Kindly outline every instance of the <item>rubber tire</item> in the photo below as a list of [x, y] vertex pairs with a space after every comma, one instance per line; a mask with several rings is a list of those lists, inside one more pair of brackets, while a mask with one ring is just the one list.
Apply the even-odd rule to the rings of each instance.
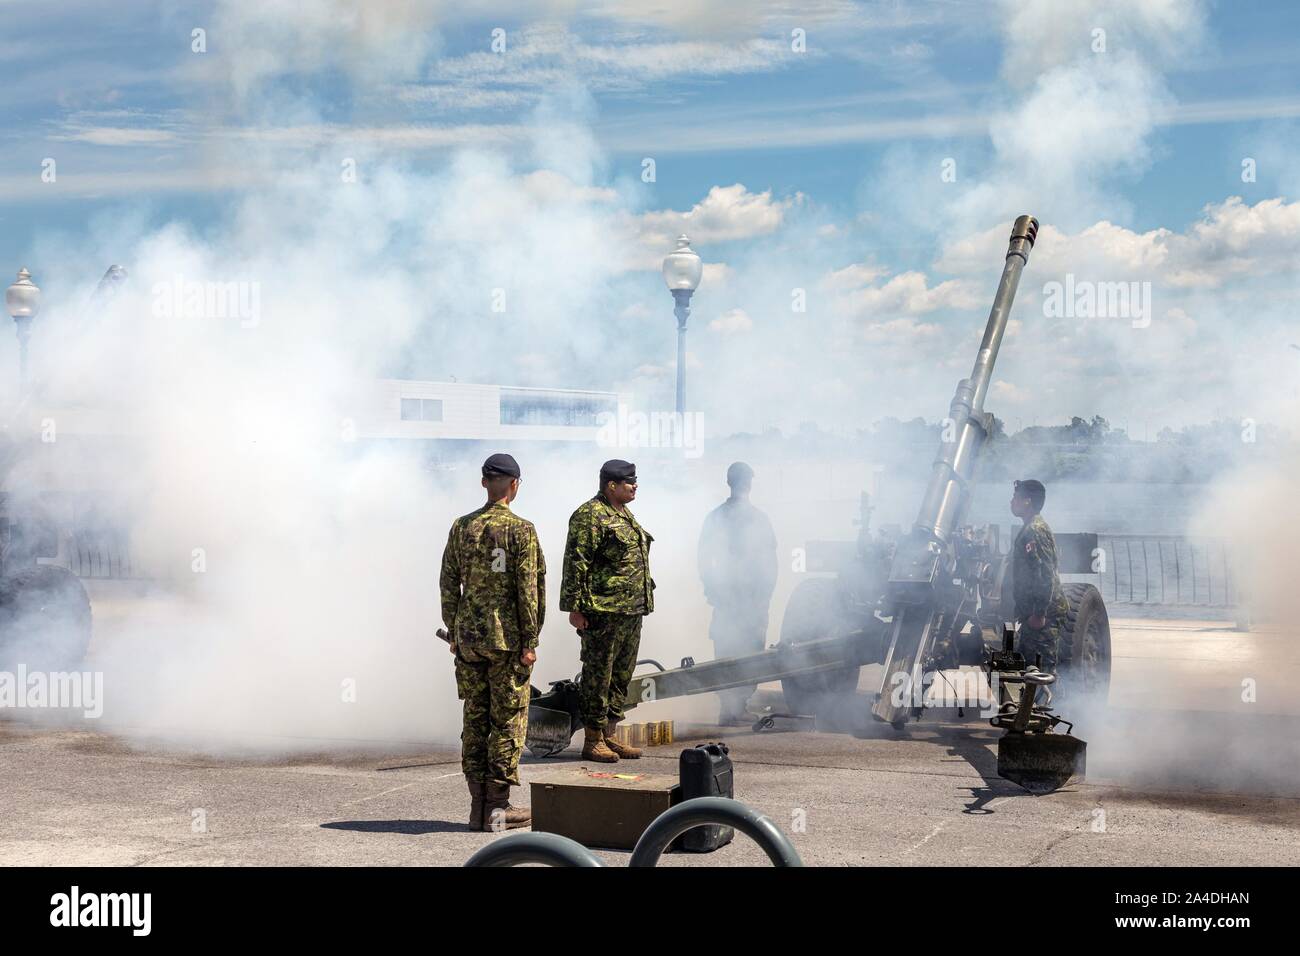
[[[780, 639], [782, 643], [794, 643], [834, 636], [852, 628], [851, 613], [845, 604], [836, 580], [831, 578], [810, 578], [798, 584], [788, 600], [782, 620]], [[857, 689], [860, 667], [854, 666], [842, 669], [795, 677], [782, 678], [781, 682], [787, 708], [792, 714], [815, 716], [817, 699], [823, 695], [851, 693]]]
[[18, 664], [24, 664], [29, 671], [60, 671], [76, 668], [84, 659], [92, 635], [92, 611], [86, 590], [78, 577], [66, 568], [48, 565], [34, 565], [0, 577], [0, 669], [11, 670]]
[[1061, 629], [1058, 659], [1058, 676], [1060, 688], [1054, 699], [1063, 706], [1105, 706], [1108, 698], [1111, 673], [1111, 639], [1108, 613], [1101, 593], [1094, 585], [1086, 583], [1070, 583], [1062, 586], [1062, 591], [1069, 605], [1066, 620]]

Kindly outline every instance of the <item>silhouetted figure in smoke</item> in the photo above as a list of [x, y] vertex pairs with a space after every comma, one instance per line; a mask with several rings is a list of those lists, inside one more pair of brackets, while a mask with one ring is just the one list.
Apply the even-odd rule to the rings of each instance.
[[[742, 655], [762, 650], [766, 642], [769, 608], [777, 573], [776, 539], [769, 518], [749, 501], [754, 473], [749, 465], [737, 461], [728, 468], [727, 480], [732, 496], [707, 516], [703, 525], [698, 548], [699, 571], [706, 598], [714, 610], [709, 632], [718, 658]], [[720, 724], [748, 723], [744, 706], [756, 687], [752, 686], [721, 691]]]

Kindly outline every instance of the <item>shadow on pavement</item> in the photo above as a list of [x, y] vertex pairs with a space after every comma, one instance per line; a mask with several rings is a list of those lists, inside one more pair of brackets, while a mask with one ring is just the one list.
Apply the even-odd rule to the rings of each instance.
[[453, 822], [436, 820], [364, 820], [360, 821], [340, 821], [321, 824], [321, 828], [373, 833], [396, 833], [417, 835], [450, 832], [469, 832], [464, 821]]

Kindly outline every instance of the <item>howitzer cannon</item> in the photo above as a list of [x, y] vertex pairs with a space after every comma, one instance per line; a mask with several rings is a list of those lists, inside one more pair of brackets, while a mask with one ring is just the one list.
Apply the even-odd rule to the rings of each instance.
[[[893, 541], [870, 539], [865, 505], [856, 558], [838, 578], [809, 579], [795, 589], [786, 610], [779, 645], [754, 654], [700, 663], [632, 678], [627, 705], [780, 680], [790, 710], [819, 717], [857, 709], [899, 730], [926, 710], [926, 690], [934, 674], [968, 665], [981, 665], [996, 699], [990, 702], [991, 723], [1005, 732], [999, 743], [999, 773], [1036, 793], [1054, 790], [1083, 769], [1084, 742], [1054, 731], [1064, 721], [1051, 710], [1053, 688], [1061, 699], [1105, 698], [1109, 681], [1110, 625], [1099, 590], [1089, 583], [1064, 584], [1069, 610], [1058, 658], [1059, 675], [1045, 674], [1014, 650], [1015, 633], [1004, 625], [1015, 615], [1003, 598], [1008, 562], [994, 529], [965, 526], [980, 451], [991, 435], [992, 417], [983, 407], [1022, 271], [1037, 236], [1038, 222], [1024, 215], [1013, 226], [1002, 275], [971, 375], [958, 383], [925, 495], [911, 530]], [[573, 681], [559, 681], [546, 693], [535, 692], [530, 712], [529, 747], [534, 754], [554, 753], [567, 747], [579, 725]], [[862, 666], [883, 664], [879, 693], [872, 699], [855, 695]], [[1095, 549], [1096, 535], [1075, 535], [1065, 554]], [[1088, 571], [1076, 562], [1062, 571]]]

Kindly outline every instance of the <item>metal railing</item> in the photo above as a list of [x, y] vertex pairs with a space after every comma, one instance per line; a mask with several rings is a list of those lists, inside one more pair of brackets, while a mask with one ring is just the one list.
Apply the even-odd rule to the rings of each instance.
[[127, 535], [117, 533], [92, 533], [77, 531], [67, 536], [66, 547], [63, 557], [70, 571], [82, 578], [111, 579], [138, 579], [146, 577], [134, 564]]
[[1227, 539], [1190, 537], [1181, 535], [1104, 535], [1099, 535], [1098, 544], [1104, 554], [1105, 564], [1099, 585], [1104, 598], [1115, 603], [1220, 607], [1235, 607], [1239, 602], [1238, 587], [1234, 575], [1231, 553]]

